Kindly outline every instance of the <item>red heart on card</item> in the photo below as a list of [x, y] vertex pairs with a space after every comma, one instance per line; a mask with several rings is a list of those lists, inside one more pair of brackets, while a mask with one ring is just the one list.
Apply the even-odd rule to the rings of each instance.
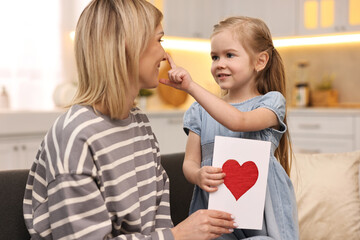
[[226, 175], [224, 179], [224, 185], [228, 188], [235, 198], [237, 200], [251, 188], [253, 187], [256, 182], [258, 178], [258, 169], [255, 163], [251, 161], [244, 162], [241, 166], [236, 160], [230, 159], [223, 164], [222, 169]]

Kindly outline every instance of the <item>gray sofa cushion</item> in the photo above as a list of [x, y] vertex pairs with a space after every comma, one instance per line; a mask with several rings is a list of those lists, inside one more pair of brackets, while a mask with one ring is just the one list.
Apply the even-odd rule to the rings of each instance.
[[30, 239], [30, 236], [26, 228], [24, 221], [22, 208], [23, 202], [23, 198], [27, 179], [29, 170], [9, 170], [5, 171], [0, 171], [0, 208], [1, 206], [0, 215], [0, 239], [23, 240]]
[[186, 180], [182, 170], [182, 166], [184, 158], [185, 153], [176, 153], [170, 154], [162, 155], [161, 159], [162, 165], [166, 171], [169, 177], [170, 181], [170, 199], [171, 217], [173, 221], [174, 225], [176, 225], [180, 222], [187, 218], [188, 214], [194, 186]]

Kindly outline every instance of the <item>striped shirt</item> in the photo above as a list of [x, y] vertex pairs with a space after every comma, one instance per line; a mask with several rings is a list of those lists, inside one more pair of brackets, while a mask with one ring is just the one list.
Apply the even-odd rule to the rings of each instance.
[[158, 144], [149, 124], [148, 118], [137, 108], [132, 109], [128, 118], [121, 120], [112, 120], [107, 116], [95, 113], [91, 107], [87, 106], [74, 105], [65, 113], [59, 117], [45, 137], [38, 152], [34, 163], [31, 168], [26, 187], [23, 205], [24, 216], [27, 227], [33, 239], [174, 239], [170, 229], [173, 225], [170, 217], [169, 194], [169, 180], [166, 173], [160, 163], [160, 156]]

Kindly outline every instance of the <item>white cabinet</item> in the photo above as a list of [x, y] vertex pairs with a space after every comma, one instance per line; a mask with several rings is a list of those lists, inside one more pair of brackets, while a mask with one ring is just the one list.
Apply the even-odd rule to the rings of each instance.
[[[166, 35], [173, 36], [187, 37], [198, 38], [209, 38], [212, 30], [212, 26], [217, 22], [219, 17], [217, 12], [209, 18], [210, 14], [208, 13], [213, 13], [212, 8], [213, 4], [218, 5], [217, 1], [211, 0], [168, 0], [164, 0], [164, 21], [163, 25], [164, 29]], [[205, 25], [206, 21], [209, 24]]]
[[324, 153], [345, 152], [357, 150], [360, 150], [360, 110], [340, 109], [318, 109], [290, 109], [288, 115], [288, 127], [294, 152], [311, 153]]
[[186, 147], [187, 137], [183, 129], [183, 117], [184, 111], [175, 111], [173, 112], [158, 112], [160, 113], [153, 112], [147, 113], [152, 129], [158, 141], [160, 149], [161, 154], [167, 154], [180, 152], [184, 152]]
[[[3, 112], [0, 111], [0, 170], [19, 169], [30, 168], [35, 158], [41, 143], [45, 135], [62, 111], [36, 112], [11, 112], [13, 111]], [[181, 152], [185, 151], [187, 136], [183, 130], [183, 119], [184, 111], [166, 111], [162, 112], [147, 112], [150, 123], [159, 143], [161, 154], [167, 154]]]
[[296, 34], [297, 20], [297, 0], [273, 0], [269, 1], [259, 0], [233, 0], [230, 2], [234, 3], [228, 6], [228, 12], [232, 15], [243, 15], [262, 19], [266, 23], [270, 30], [273, 37], [291, 36]]
[[173, 36], [204, 38], [208, 39], [212, 33], [213, 25], [226, 17], [242, 15], [259, 18], [265, 21], [274, 37], [294, 35], [296, 32], [297, 22], [297, 0], [273, 0], [269, 1], [257, 0], [174, 0], [164, 0], [164, 27], [166, 35]]
[[333, 33], [359, 31], [360, 29], [360, 0], [299, 0], [299, 35]]
[[26, 169], [30, 168], [36, 155], [38, 149], [44, 136], [40, 135], [38, 136], [28, 136], [16, 137], [0, 138], [0, 170], [17, 169]]
[[0, 111], [0, 170], [30, 168], [35, 158], [40, 145], [46, 133], [50, 128], [55, 120], [63, 112], [61, 111], [18, 111]]

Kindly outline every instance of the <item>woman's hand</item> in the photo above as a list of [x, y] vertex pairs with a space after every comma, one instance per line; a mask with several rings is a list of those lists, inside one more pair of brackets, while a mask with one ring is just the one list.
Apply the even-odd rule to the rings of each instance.
[[168, 71], [168, 75], [169, 79], [159, 79], [160, 83], [185, 91], [189, 91], [190, 86], [193, 82], [191, 77], [189, 73], [183, 68], [181, 67], [177, 67], [175, 63], [172, 59], [168, 53], [167, 55], [167, 59], [170, 65], [171, 68], [172, 69]]
[[218, 190], [217, 186], [218, 186], [224, 182], [223, 178], [225, 177], [225, 173], [223, 173], [221, 168], [214, 167], [208, 166], [202, 166], [196, 173], [196, 185], [197, 185], [202, 189], [207, 192], [214, 192]]
[[219, 237], [223, 234], [227, 234], [233, 232], [233, 228], [237, 227], [231, 214], [225, 212], [214, 210], [198, 210], [178, 225], [171, 229], [175, 240], [208, 240], [213, 239]]

